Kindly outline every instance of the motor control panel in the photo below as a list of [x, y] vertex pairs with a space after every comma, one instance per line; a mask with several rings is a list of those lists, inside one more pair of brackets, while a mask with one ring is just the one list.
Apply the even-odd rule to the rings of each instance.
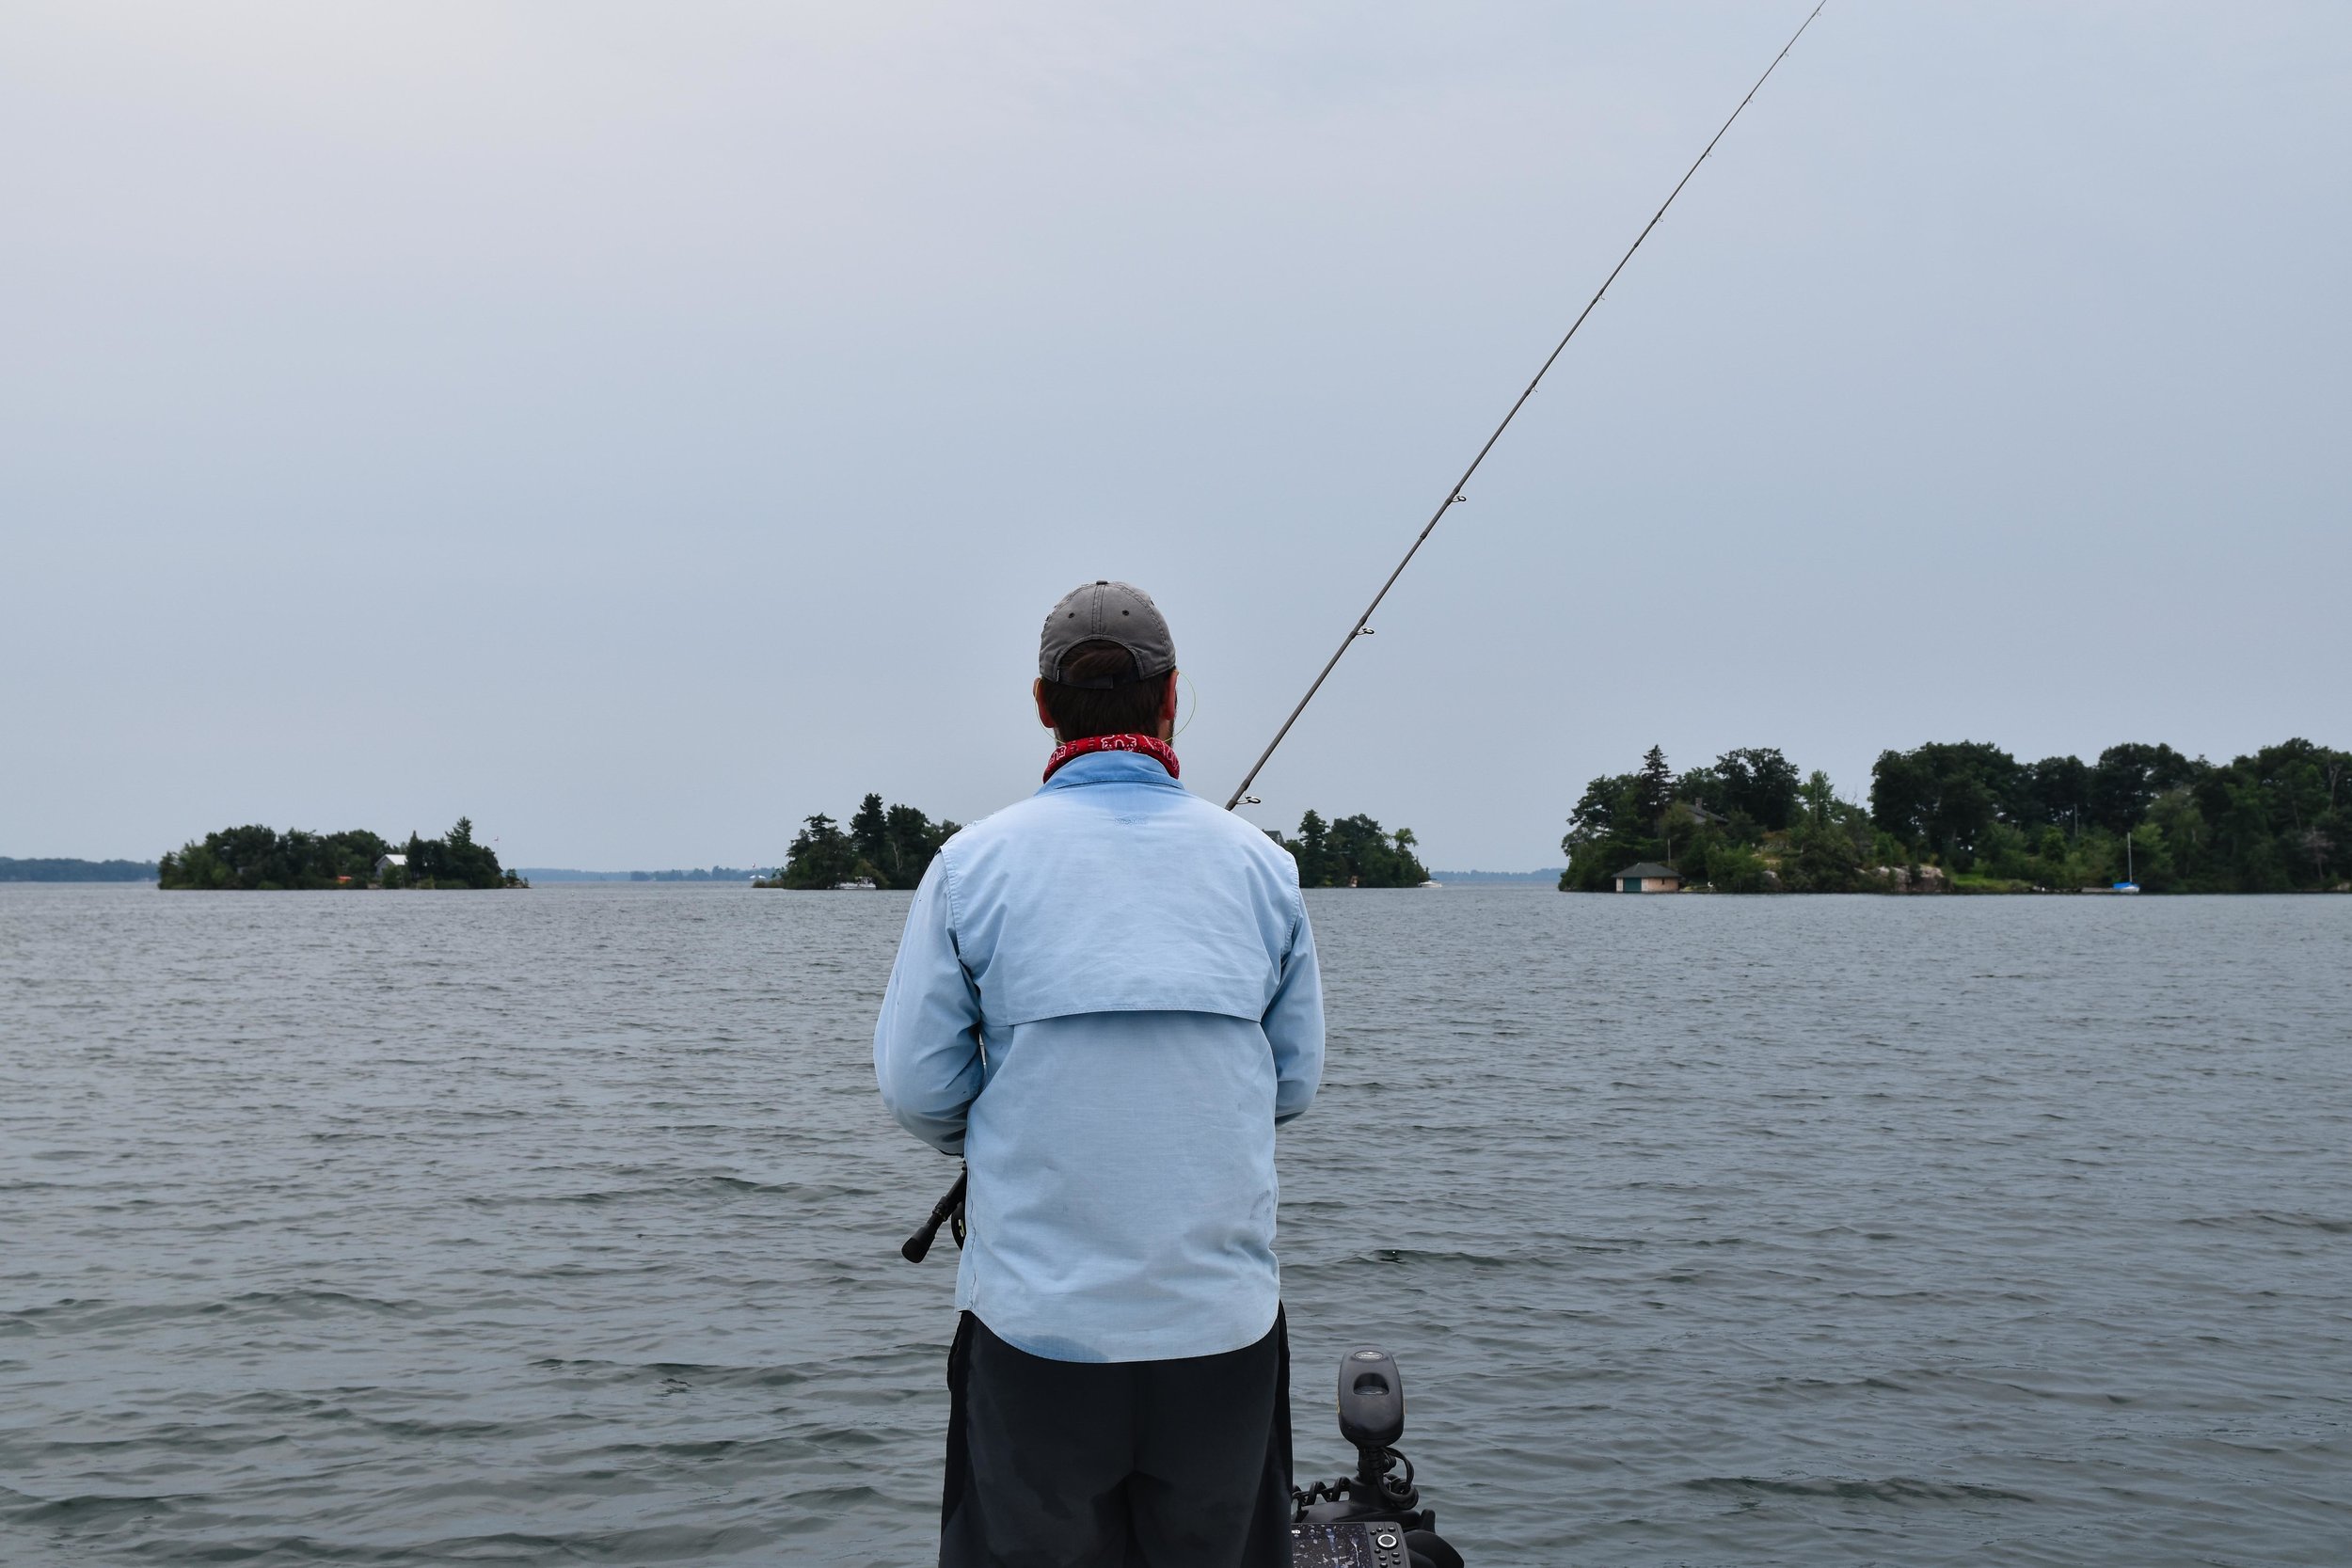
[[1292, 1526], [1294, 1568], [1408, 1568], [1409, 1559], [1402, 1526], [1377, 1520], [1331, 1523], [1304, 1523]]

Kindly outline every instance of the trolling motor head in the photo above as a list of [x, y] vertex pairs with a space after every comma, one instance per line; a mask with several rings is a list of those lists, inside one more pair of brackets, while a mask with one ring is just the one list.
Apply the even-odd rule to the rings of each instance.
[[1342, 1435], [1358, 1452], [1357, 1473], [1316, 1483], [1295, 1493], [1295, 1519], [1293, 1528], [1293, 1560], [1300, 1568], [1369, 1564], [1374, 1568], [1462, 1568], [1462, 1557], [1435, 1532], [1435, 1511], [1422, 1506], [1411, 1462], [1393, 1447], [1404, 1433], [1405, 1403], [1401, 1372], [1392, 1354], [1376, 1347], [1365, 1346], [1349, 1351], [1340, 1362], [1336, 1414]]
[[1341, 1364], [1337, 1400], [1338, 1421], [1343, 1437], [1358, 1449], [1359, 1465], [1356, 1481], [1363, 1495], [1410, 1510], [1419, 1500], [1408, 1478], [1392, 1483], [1387, 1474], [1399, 1458], [1391, 1446], [1401, 1438], [1406, 1421], [1401, 1371], [1391, 1354], [1374, 1346], [1350, 1351]]

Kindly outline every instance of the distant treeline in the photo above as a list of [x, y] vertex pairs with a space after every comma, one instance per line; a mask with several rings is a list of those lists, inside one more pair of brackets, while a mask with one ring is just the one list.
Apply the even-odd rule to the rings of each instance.
[[1629, 863], [1661, 860], [1679, 868], [1687, 881], [1723, 891], [1859, 891], [1901, 884], [1916, 867], [1935, 866], [1957, 887], [1997, 892], [2105, 886], [2131, 875], [2149, 892], [2292, 892], [2344, 887], [2352, 857], [2352, 755], [2296, 738], [2218, 765], [2157, 743], [2111, 746], [2090, 764], [2070, 754], [2026, 763], [1988, 742], [1932, 743], [1878, 756], [1867, 806], [1838, 799], [1822, 771], [1804, 775], [1775, 748], [1740, 749], [1677, 775], [1654, 746], [1638, 771], [1592, 780], [1570, 816], [1562, 889], [1600, 890]]
[[529, 879], [557, 882], [744, 882], [768, 875], [768, 868], [740, 868], [714, 865], [708, 868], [613, 871], [587, 871], [565, 868], [534, 867], [520, 868], [519, 875]]
[[77, 859], [13, 859], [0, 856], [0, 882], [120, 882], [152, 880], [158, 877], [157, 863], [118, 860], [98, 862]]
[[626, 879], [631, 881], [675, 882], [742, 881], [752, 880], [762, 875], [764, 871], [755, 868], [737, 868], [715, 865], [709, 868], [672, 869], [647, 872], [640, 870], [628, 873]]
[[1433, 868], [1430, 878], [1446, 885], [1491, 885], [1550, 889], [1556, 886], [1562, 868], [1538, 869], [1521, 872], [1502, 872]]
[[1416, 887], [1431, 878], [1413, 851], [1418, 840], [1408, 827], [1387, 833], [1376, 820], [1360, 814], [1327, 822], [1319, 814], [1310, 809], [1302, 817], [1296, 837], [1288, 838], [1270, 829], [1267, 835], [1290, 852], [1297, 862], [1300, 886], [1308, 888], [1344, 887], [1374, 888]]
[[866, 879], [882, 888], [911, 888], [916, 885], [946, 840], [961, 829], [959, 824], [945, 820], [934, 822], [917, 808], [895, 803], [886, 807], [880, 794], [868, 793], [844, 830], [824, 813], [806, 817], [776, 876], [759, 886], [807, 889], [831, 889]]
[[[325, 834], [297, 830], [279, 833], [265, 826], [252, 825], [215, 832], [162, 858], [158, 869], [162, 888], [272, 891], [352, 887], [486, 888], [525, 885], [517, 875], [503, 870], [491, 847], [475, 842], [469, 818], [461, 816], [445, 837], [426, 839], [414, 834], [400, 847], [365, 829]], [[388, 857], [403, 857], [405, 863], [386, 863]]]

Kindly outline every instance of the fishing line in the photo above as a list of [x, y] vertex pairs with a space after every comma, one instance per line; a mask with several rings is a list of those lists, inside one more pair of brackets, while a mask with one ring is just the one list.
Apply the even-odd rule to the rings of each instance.
[[1339, 662], [1359, 637], [1370, 635], [1369, 619], [1448, 511], [1466, 500], [1464, 488], [1557, 359], [1692, 178], [1827, 3], [1820, 1], [1698, 155], [1593, 295], [1461, 475], [1419, 534], [1225, 804], [1229, 812], [1243, 803], [1258, 803], [1246, 792]]
[[1191, 701], [1190, 710], [1171, 733], [1170, 740], [1181, 736], [1198, 715], [1200, 704], [1197, 687], [1179, 670], [1177, 673], [1179, 681], [1190, 695]]

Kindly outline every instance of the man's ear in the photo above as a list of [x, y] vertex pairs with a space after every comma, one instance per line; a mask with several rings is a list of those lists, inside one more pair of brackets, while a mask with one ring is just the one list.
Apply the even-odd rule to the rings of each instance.
[[1043, 694], [1043, 683], [1041, 677], [1033, 680], [1032, 692], [1040, 722], [1050, 731], [1054, 731], [1058, 740], [1058, 735], [1051, 710], [1047, 705]]
[[1171, 669], [1167, 679], [1159, 718], [1159, 726], [1162, 739], [1171, 738], [1179, 707], [1178, 674]]

